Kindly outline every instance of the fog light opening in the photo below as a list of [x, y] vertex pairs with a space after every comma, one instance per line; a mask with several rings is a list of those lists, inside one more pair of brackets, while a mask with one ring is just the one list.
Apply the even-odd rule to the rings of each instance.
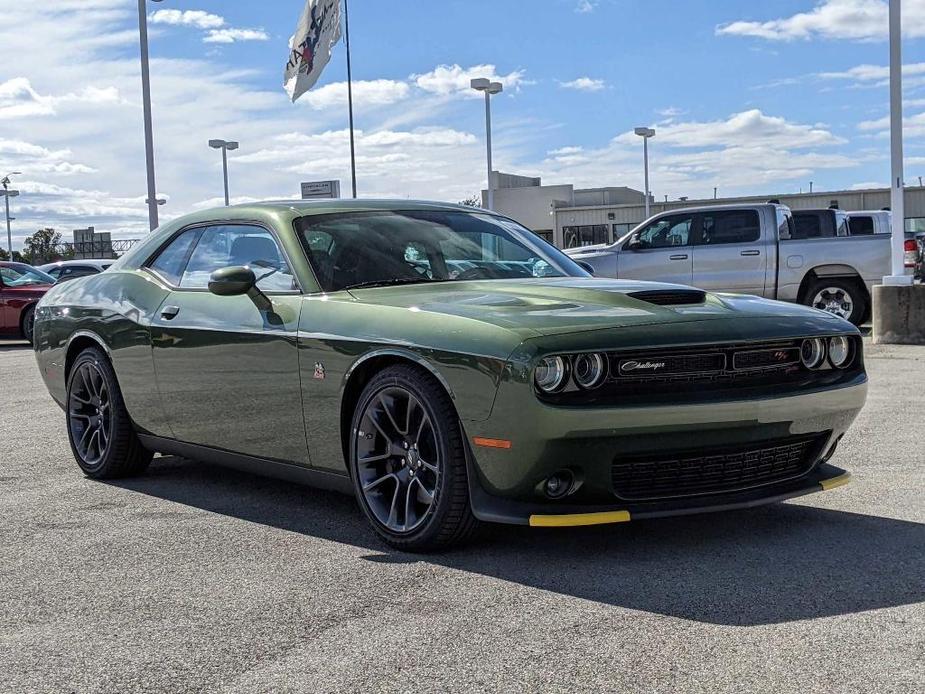
[[546, 479], [543, 486], [544, 492], [549, 499], [558, 499], [567, 495], [573, 490], [575, 478], [572, 472], [568, 470], [560, 470]]

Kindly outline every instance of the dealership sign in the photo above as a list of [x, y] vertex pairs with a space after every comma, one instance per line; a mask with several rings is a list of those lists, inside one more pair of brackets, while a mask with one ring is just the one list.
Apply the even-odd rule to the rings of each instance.
[[340, 184], [339, 180], [325, 180], [327, 181], [301, 182], [301, 195], [302, 199], [324, 198], [340, 198]]

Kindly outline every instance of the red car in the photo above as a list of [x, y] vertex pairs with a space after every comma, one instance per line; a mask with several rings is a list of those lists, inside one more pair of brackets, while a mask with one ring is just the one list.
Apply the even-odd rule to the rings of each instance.
[[0, 337], [22, 337], [32, 343], [34, 314], [35, 306], [39, 300], [55, 282], [53, 277], [31, 266], [20, 263], [0, 261]]

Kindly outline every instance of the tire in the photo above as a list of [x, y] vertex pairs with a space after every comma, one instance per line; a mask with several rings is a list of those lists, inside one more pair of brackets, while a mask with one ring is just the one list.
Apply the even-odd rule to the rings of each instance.
[[396, 365], [385, 369], [373, 377], [363, 390], [352, 417], [349, 448], [349, 465], [357, 501], [376, 533], [389, 545], [404, 551], [425, 552], [460, 544], [472, 536], [479, 524], [472, 512], [469, 495], [465, 446], [458, 417], [446, 392], [434, 377], [422, 369], [408, 365]]
[[24, 339], [34, 346], [34, 332], [35, 310], [35, 305], [33, 304], [25, 309], [22, 314], [21, 321], [21, 332]]
[[115, 374], [107, 357], [100, 348], [87, 348], [78, 355], [70, 371], [67, 387], [66, 413], [68, 437], [72, 452], [81, 470], [91, 479], [111, 479], [141, 474], [152, 460], [152, 453], [144, 448], [136, 435], [121, 394]]
[[868, 299], [866, 291], [860, 287], [858, 283], [851, 280], [840, 278], [827, 279], [821, 278], [812, 283], [804, 293], [803, 304], [838, 315], [856, 325], [861, 325], [866, 317], [868, 308]]

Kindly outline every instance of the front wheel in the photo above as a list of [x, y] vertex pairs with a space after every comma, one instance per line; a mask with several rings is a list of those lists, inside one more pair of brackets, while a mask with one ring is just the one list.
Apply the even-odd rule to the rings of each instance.
[[139, 474], [146, 469], [153, 454], [142, 447], [130, 420], [114, 372], [105, 354], [99, 348], [87, 348], [78, 355], [69, 374], [67, 389], [67, 430], [72, 452], [81, 470], [89, 477], [96, 479], [109, 479]]
[[856, 283], [842, 279], [828, 279], [822, 278], [813, 283], [808, 289], [804, 297], [804, 303], [809, 306], [832, 313], [859, 326], [863, 321], [867, 312], [867, 299], [866, 294]]
[[358, 502], [377, 534], [390, 545], [406, 551], [427, 551], [462, 542], [474, 532], [478, 523], [471, 511], [468, 488], [465, 450], [459, 421], [451, 402], [440, 384], [428, 372], [413, 366], [390, 366], [374, 377], [363, 390], [354, 413], [350, 433], [350, 468]]

